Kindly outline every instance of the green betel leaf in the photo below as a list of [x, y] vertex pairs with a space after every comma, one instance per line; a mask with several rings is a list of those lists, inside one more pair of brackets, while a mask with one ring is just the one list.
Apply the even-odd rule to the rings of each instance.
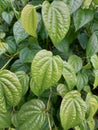
[[36, 31], [37, 29], [38, 20], [38, 16], [35, 8], [33, 5], [27, 5], [23, 8], [22, 12], [21, 17], [22, 24], [26, 32], [31, 35], [35, 37], [37, 37]]
[[96, 99], [95, 95], [93, 95], [89, 93], [88, 93], [86, 98], [86, 102], [88, 106], [87, 113], [87, 121], [91, 121], [98, 108], [98, 101]]
[[95, 121], [92, 117], [92, 119], [87, 121], [88, 125], [90, 130], [95, 130]]
[[84, 9], [88, 9], [92, 2], [92, 0], [83, 0], [82, 8]]
[[42, 6], [42, 15], [43, 19], [46, 29], [47, 30], [50, 37], [53, 43], [53, 44], [57, 44], [64, 38], [67, 33], [69, 29], [70, 23], [70, 15], [69, 10], [67, 6], [64, 2], [60, 1], [55, 1], [50, 4], [48, 1], [45, 1]]
[[91, 57], [91, 62], [94, 68], [94, 69], [98, 69], [98, 56], [96, 54]]
[[81, 97], [80, 93], [77, 91], [72, 91], [68, 93], [64, 96], [64, 97], [61, 104], [60, 111], [60, 115], [61, 123], [64, 129], [65, 130], [67, 130], [76, 126], [80, 124], [81, 124], [81, 122], [85, 119], [85, 115], [86, 109], [87, 109], [86, 104]]
[[0, 55], [4, 54], [6, 51], [5, 43], [0, 41]]
[[86, 55], [89, 57], [93, 56], [94, 55], [98, 52], [98, 41], [97, 37], [95, 33], [93, 33], [90, 38], [87, 45], [86, 51]]
[[77, 80], [74, 68], [68, 63], [65, 61], [64, 60], [64, 64], [63, 75], [65, 79], [68, 86], [69, 90], [72, 90], [77, 83]]
[[94, 70], [95, 79], [94, 82], [93, 87], [94, 85], [94, 90], [98, 85], [98, 70]]
[[28, 35], [25, 31], [23, 27], [22, 28], [21, 20], [18, 20], [14, 25], [13, 30], [14, 36], [17, 44], [18, 44], [22, 41], [28, 37]]
[[75, 130], [88, 130], [88, 128], [86, 120], [84, 120], [80, 125], [75, 127]]
[[71, 14], [75, 12], [82, 4], [83, 0], [63, 0], [69, 7], [70, 8], [70, 12]]
[[19, 124], [18, 129], [19, 130], [41, 130], [41, 128], [45, 122], [46, 121], [46, 117], [45, 106], [44, 104], [41, 100], [35, 99], [32, 100], [24, 104], [21, 108], [17, 116]]
[[23, 95], [25, 95], [28, 90], [29, 86], [29, 78], [27, 74], [23, 71], [18, 71], [14, 74], [16, 74], [21, 84], [23, 92]]
[[77, 75], [77, 85], [76, 85], [78, 90], [81, 91], [88, 83], [88, 77], [86, 73], [81, 73], [80, 71]]
[[40, 86], [38, 86], [34, 83], [33, 79], [31, 79], [30, 84], [30, 88], [33, 93], [38, 96], [42, 93], [43, 93], [44, 89], [42, 90], [41, 91]]
[[80, 9], [76, 11], [73, 16], [74, 22], [75, 27], [76, 31], [80, 29], [82, 27], [88, 23], [92, 20], [93, 20], [94, 16], [94, 11], [90, 10], [88, 10], [84, 9], [86, 10]]
[[57, 87], [57, 91], [60, 96], [64, 97], [65, 95], [68, 91], [68, 89], [66, 85], [60, 83]]
[[32, 76], [34, 82], [37, 86], [39, 90], [40, 94], [39, 92], [39, 95], [46, 89], [52, 86], [56, 83], [58, 82], [58, 81], [61, 77], [63, 70], [63, 62], [61, 58], [57, 55], [58, 56], [53, 56], [52, 52], [46, 50], [42, 50], [38, 52], [35, 56], [32, 62], [31, 68]]
[[21, 98], [22, 94], [22, 88], [20, 83], [16, 75], [13, 73], [7, 70], [0, 70], [0, 112], [5, 112], [6, 110], [6, 105], [12, 106], [16, 106], [19, 102]]
[[71, 55], [68, 60], [68, 63], [74, 67], [72, 68], [74, 68], [76, 73], [81, 70], [82, 66], [83, 62], [82, 64], [82, 59], [76, 55]]
[[0, 13], [6, 9], [8, 6], [9, 8], [10, 3], [9, 5], [9, 0], [0, 0]]
[[14, 13], [15, 12], [11, 11], [9, 13], [4, 11], [2, 14], [2, 18], [4, 19], [6, 23], [10, 24], [13, 19], [14, 15]]
[[0, 111], [0, 128], [6, 128], [10, 127], [11, 123], [11, 114], [7, 112], [5, 113], [1, 113]]

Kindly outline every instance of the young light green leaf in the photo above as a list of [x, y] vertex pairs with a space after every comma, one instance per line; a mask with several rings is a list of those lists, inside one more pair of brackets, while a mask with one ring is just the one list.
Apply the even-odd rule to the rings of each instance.
[[4, 39], [6, 35], [6, 33], [2, 31], [0, 33], [0, 39]]
[[92, 117], [92, 119], [87, 121], [88, 125], [90, 130], [95, 130], [95, 121]]
[[68, 93], [64, 96], [64, 97], [61, 104], [60, 109], [60, 115], [61, 123], [64, 129], [65, 130], [67, 130], [81, 124], [81, 123], [85, 118], [85, 113], [87, 108], [86, 104], [81, 97], [80, 93], [77, 91], [72, 91]]
[[98, 41], [97, 37], [95, 33], [93, 33], [90, 38], [87, 45], [86, 51], [86, 55], [89, 57], [93, 56], [94, 55], [98, 52]]
[[6, 47], [4, 42], [0, 42], [0, 55], [1, 55], [6, 52]]
[[98, 70], [94, 70], [95, 78], [93, 86], [94, 86], [94, 90], [98, 85]]
[[[18, 20], [14, 25], [13, 30], [14, 36], [17, 44], [18, 44], [22, 41], [28, 37], [28, 35], [23, 28], [20, 20]], [[21, 35], [20, 36], [20, 34], [21, 34]]]
[[14, 12], [13, 11], [7, 12], [4, 11], [2, 14], [2, 17], [5, 21], [7, 24], [8, 22], [9, 26], [12, 21], [14, 16]]
[[32, 76], [34, 83], [38, 86], [40, 94], [39, 92], [39, 95], [46, 89], [50, 87], [56, 83], [57, 83], [61, 76], [63, 71], [63, 63], [62, 59], [58, 56], [53, 56], [52, 52], [46, 50], [42, 50], [38, 52], [35, 56], [32, 62], [31, 68]]
[[68, 60], [68, 63], [74, 67], [72, 68], [74, 68], [76, 73], [81, 70], [83, 63], [82, 64], [82, 59], [76, 55], [71, 55]]
[[86, 98], [86, 102], [88, 106], [88, 107], [87, 111], [88, 109], [87, 114], [87, 121], [91, 121], [98, 108], [98, 102], [95, 97], [95, 95], [93, 95], [89, 93], [88, 93]]
[[84, 9], [88, 9], [92, 2], [92, 0], [83, 0], [82, 8]]
[[57, 91], [63, 98], [65, 95], [68, 91], [68, 89], [66, 85], [60, 83], [57, 87]]
[[90, 10], [86, 10], [80, 9], [76, 11], [73, 16], [75, 28], [76, 28], [76, 32], [78, 30], [86, 24], [90, 22], [92, 20], [93, 20], [94, 15], [94, 11]]
[[68, 89], [71, 90], [72, 90], [77, 83], [77, 80], [74, 68], [68, 63], [65, 61], [64, 60], [64, 64], [63, 75], [65, 79], [68, 86]]
[[[5, 101], [5, 105], [14, 106], [16, 106], [19, 102], [21, 98], [22, 94], [22, 88], [20, 83], [16, 75], [13, 73], [7, 70], [0, 70], [0, 90], [3, 90], [1, 91], [0, 92], [0, 107], [2, 104], [2, 99], [4, 102], [3, 101], [3, 105]], [[2, 113], [3, 111], [5, 109], [2, 109]]]
[[46, 29], [47, 30], [50, 37], [54, 45], [58, 44], [63, 39], [67, 33], [69, 29], [70, 23], [70, 15], [69, 10], [67, 6], [64, 2], [60, 1], [53, 1], [51, 4], [47, 1], [45, 1], [42, 6], [42, 15], [43, 19]]
[[23, 95], [25, 95], [28, 90], [29, 86], [29, 78], [27, 74], [23, 71], [18, 71], [15, 73], [19, 80], [21, 84], [23, 92]]
[[98, 56], [96, 54], [91, 57], [91, 62], [94, 68], [94, 69], [98, 69]]
[[9, 112], [3, 113], [0, 112], [0, 129], [3, 128], [9, 128], [11, 124], [11, 114]]
[[38, 20], [38, 16], [35, 8], [33, 5], [26, 5], [23, 9], [21, 14], [21, 18], [22, 24], [26, 32], [31, 35], [35, 37], [37, 37], [36, 31], [37, 29]]
[[71, 14], [75, 12], [82, 4], [83, 1], [81, 0], [63, 0], [69, 7], [70, 8], [70, 12]]
[[40, 130], [44, 123], [45, 123], [46, 119], [45, 105], [44, 104], [41, 100], [35, 99], [32, 100], [28, 102], [23, 105], [18, 113], [18, 116], [17, 116], [19, 124], [18, 129], [19, 130]]
[[82, 73], [80, 71], [77, 75], [77, 85], [76, 85], [78, 90], [81, 91], [84, 87], [85, 86], [88, 84], [88, 75], [87, 77], [86, 73]]

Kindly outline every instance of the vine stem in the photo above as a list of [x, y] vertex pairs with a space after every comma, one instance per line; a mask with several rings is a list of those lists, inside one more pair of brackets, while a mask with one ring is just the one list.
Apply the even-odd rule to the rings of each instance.
[[11, 57], [1, 69], [2, 70], [6, 68], [6, 67], [14, 57]]
[[11, 5], [15, 15], [18, 20], [18, 16], [19, 18], [18, 14], [19, 15], [18, 12], [17, 10], [16, 12], [16, 8], [15, 10], [12, 0], [10, 0]]
[[50, 119], [49, 113], [47, 112], [48, 123], [49, 125], [49, 130], [52, 130]]
[[50, 102], [52, 94], [52, 89], [50, 87], [50, 94], [48, 99], [46, 111], [47, 113], [48, 122], [49, 126], [49, 130], [52, 130], [50, 119], [49, 112], [48, 114], [50, 103]]
[[43, 6], [40, 4], [36, 6], [33, 6], [37, 9], [41, 8]]

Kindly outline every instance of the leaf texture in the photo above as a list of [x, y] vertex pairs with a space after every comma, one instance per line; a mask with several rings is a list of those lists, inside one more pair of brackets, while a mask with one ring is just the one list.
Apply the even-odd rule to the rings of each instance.
[[85, 103], [82, 99], [80, 93], [77, 91], [72, 91], [68, 93], [64, 96], [64, 97], [61, 104], [60, 111], [60, 115], [61, 123], [64, 129], [65, 130], [67, 130], [76, 126], [80, 124], [81, 124], [81, 123], [85, 118], [85, 113], [87, 108]]
[[31, 68], [32, 76], [34, 83], [37, 87], [38, 91], [39, 89], [38, 95], [39, 95], [46, 89], [52, 86], [56, 83], [58, 82], [58, 81], [61, 77], [63, 70], [63, 63], [62, 59], [58, 56], [53, 56], [52, 52], [46, 50], [42, 50], [38, 52], [35, 56], [32, 62]]
[[45, 106], [43, 102], [41, 100], [37, 99], [34, 99], [24, 104], [21, 108], [19, 112], [17, 117], [19, 122], [18, 130], [40, 130], [43, 125], [44, 124], [46, 119]]
[[47, 30], [50, 37], [53, 43], [53, 44], [57, 44], [64, 38], [67, 33], [69, 29], [70, 23], [70, 15], [69, 10], [67, 6], [64, 2], [60, 1], [55, 1], [50, 4], [48, 1], [45, 1], [42, 6], [42, 15], [43, 19], [46, 29]]

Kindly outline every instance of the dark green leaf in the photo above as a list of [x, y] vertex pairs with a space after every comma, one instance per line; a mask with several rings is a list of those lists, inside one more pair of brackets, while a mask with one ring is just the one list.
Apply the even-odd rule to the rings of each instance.
[[22, 41], [28, 37], [28, 35], [23, 28], [20, 20], [18, 20], [14, 25], [13, 30], [14, 36], [17, 44], [18, 44]]

